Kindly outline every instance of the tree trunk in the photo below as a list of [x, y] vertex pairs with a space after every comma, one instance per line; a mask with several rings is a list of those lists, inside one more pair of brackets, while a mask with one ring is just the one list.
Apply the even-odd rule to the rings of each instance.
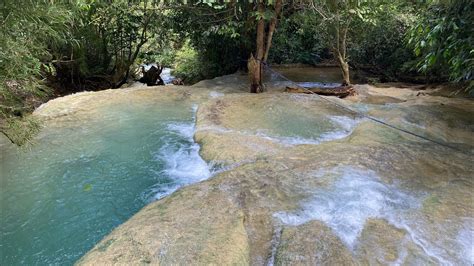
[[250, 90], [251, 93], [257, 93], [261, 92], [262, 87], [261, 74], [261, 62], [257, 61], [253, 55], [252, 53], [249, 59], [247, 67], [248, 67], [249, 78], [251, 83]]
[[343, 78], [342, 86], [347, 86], [351, 84], [350, 79], [349, 65], [348, 64], [342, 57], [338, 56], [339, 62], [339, 63], [341, 70]]
[[339, 12], [336, 15], [337, 20], [335, 26], [336, 41], [336, 45], [333, 49], [334, 54], [337, 58], [341, 71], [343, 77], [342, 86], [347, 86], [351, 85], [350, 80], [349, 66], [347, 60], [347, 46], [346, 42], [349, 25], [349, 21], [343, 22], [346, 24], [341, 24], [341, 21], [339, 19]]
[[[263, 92], [262, 73], [262, 61], [264, 56], [265, 48], [265, 22], [263, 18], [260, 18], [257, 23], [256, 51], [256, 56], [251, 55], [251, 56], [248, 62], [249, 77], [251, 82], [250, 93], [258, 93]], [[263, 0], [259, 0], [258, 7], [258, 12], [262, 14], [265, 10], [265, 8]]]
[[267, 39], [266, 43], [265, 52], [263, 60], [265, 62], [267, 62], [269, 51], [272, 43], [272, 39], [274, 32], [275, 31], [279, 15], [280, 15], [282, 7], [282, 0], [276, 0], [275, 5], [275, 15], [271, 20], [269, 26]]
[[336, 58], [338, 62], [338, 64], [341, 70], [342, 78], [342, 86], [346, 86], [351, 85], [350, 80], [350, 78], [349, 65], [345, 57], [343, 51], [341, 54], [341, 47], [337, 47], [333, 49], [333, 54]]

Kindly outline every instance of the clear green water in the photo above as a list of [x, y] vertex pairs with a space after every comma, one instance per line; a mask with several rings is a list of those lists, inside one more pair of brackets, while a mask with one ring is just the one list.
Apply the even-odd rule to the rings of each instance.
[[154, 199], [172, 191], [179, 186], [207, 178], [210, 174], [208, 166], [198, 155], [199, 147], [191, 140], [194, 128], [193, 109], [190, 103], [174, 102], [169, 104], [147, 105], [132, 104], [105, 107], [93, 118], [50, 126], [44, 129], [36, 144], [29, 150], [21, 151], [14, 147], [3, 147], [0, 159], [1, 207], [0, 219], [1, 223], [0, 265], [39, 265], [52, 264], [71, 265], [115, 227], [124, 222], [146, 204]]

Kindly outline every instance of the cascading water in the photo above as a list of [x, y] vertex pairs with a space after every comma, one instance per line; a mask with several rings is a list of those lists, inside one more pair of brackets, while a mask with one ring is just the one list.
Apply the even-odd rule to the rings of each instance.
[[166, 164], [161, 174], [166, 176], [172, 180], [170, 186], [165, 186], [159, 184], [152, 190], [155, 194], [154, 199], [158, 199], [169, 194], [182, 186], [204, 180], [208, 178], [212, 175], [209, 165], [200, 157], [199, 152], [200, 146], [194, 142], [193, 137], [195, 129], [195, 114], [198, 106], [193, 106], [193, 122], [182, 122], [170, 123], [166, 126], [170, 133], [163, 136], [162, 140], [164, 144], [154, 156], [157, 161], [162, 161]]
[[367, 219], [373, 217], [386, 217], [396, 212], [404, 213], [403, 212], [420, 206], [420, 201], [413, 196], [401, 191], [394, 186], [390, 186], [383, 183], [377, 175], [372, 171], [365, 171], [354, 168], [347, 167], [340, 169], [326, 170], [322, 169], [315, 173], [315, 178], [331, 173], [341, 177], [334, 182], [333, 187], [314, 191], [314, 196], [302, 205], [301, 211], [296, 213], [290, 213], [280, 212], [273, 215], [280, 219], [284, 224], [295, 225], [300, 225], [315, 219], [320, 220], [328, 224], [341, 239], [349, 246], [353, 248], [357, 238], [361, 232]]
[[[394, 184], [387, 184], [374, 171], [345, 166], [340, 168], [330, 169], [320, 169], [314, 174], [314, 178], [321, 178], [327, 175], [331, 175], [336, 177], [332, 185], [328, 188], [323, 188], [310, 192], [314, 195], [301, 204], [301, 208], [294, 212], [277, 212], [273, 216], [286, 226], [298, 226], [313, 220], [318, 220], [323, 222], [355, 253], [359, 244], [359, 239], [368, 219], [384, 219], [394, 226], [406, 231], [408, 240], [413, 242], [419, 250], [417, 256], [421, 257], [423, 263], [432, 263], [446, 265], [468, 264], [474, 260], [472, 252], [472, 231], [469, 227], [470, 218], [464, 223], [453, 222], [449, 225], [435, 223], [427, 216], [419, 214], [420, 210], [427, 198], [428, 193], [403, 189]], [[398, 248], [398, 261], [387, 263], [396, 265], [403, 264], [407, 251], [407, 243], [402, 243]], [[436, 236], [433, 226], [442, 234]], [[378, 247], [370, 247], [374, 250]]]

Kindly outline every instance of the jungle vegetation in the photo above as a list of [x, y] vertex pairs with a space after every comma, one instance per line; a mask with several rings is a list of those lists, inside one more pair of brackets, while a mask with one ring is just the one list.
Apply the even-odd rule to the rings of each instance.
[[474, 63], [474, 2], [469, 0], [380, 0], [376, 1], [354, 0], [332, 0], [178, 1], [139, 0], [87, 0], [65, 1], [41, 0], [5, 0], [0, 3], [1, 23], [0, 54], [0, 129], [11, 141], [20, 145], [24, 145], [41, 126], [29, 114], [42, 103], [51, 98], [80, 91], [117, 88], [134, 79], [141, 63], [155, 63], [174, 68], [174, 75], [183, 79], [187, 85], [200, 80], [234, 72], [239, 69], [248, 70], [252, 81], [251, 92], [263, 92], [261, 73], [262, 64], [277, 64], [300, 63], [314, 65], [331, 62], [341, 67], [342, 84], [350, 84], [349, 72], [361, 70], [376, 76], [383, 81], [454, 82], [473, 93], [474, 87], [473, 79]]

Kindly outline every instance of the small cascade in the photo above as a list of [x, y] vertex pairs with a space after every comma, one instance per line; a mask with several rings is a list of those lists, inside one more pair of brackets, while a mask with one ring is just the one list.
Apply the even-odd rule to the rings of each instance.
[[193, 137], [195, 130], [195, 126], [197, 106], [193, 106], [193, 117], [192, 121], [186, 122], [174, 122], [167, 125], [168, 134], [161, 137], [164, 144], [155, 155], [156, 160], [164, 162], [165, 168], [158, 174], [166, 176], [171, 181], [165, 186], [160, 184], [158, 188], [154, 188], [156, 193], [153, 198], [158, 199], [170, 194], [182, 186], [204, 180], [210, 177], [212, 173], [210, 165], [203, 160], [199, 154], [200, 146], [194, 142]]

